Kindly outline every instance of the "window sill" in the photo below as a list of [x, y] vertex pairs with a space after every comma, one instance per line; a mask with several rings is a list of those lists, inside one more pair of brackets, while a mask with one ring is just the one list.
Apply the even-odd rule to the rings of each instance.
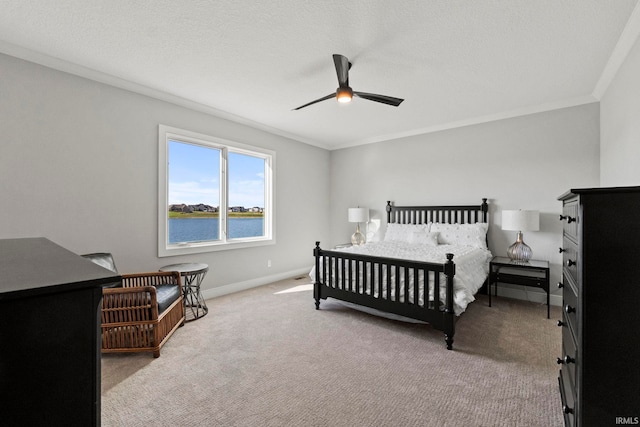
[[257, 247], [271, 245], [275, 244], [275, 239], [262, 239], [264, 240], [240, 241], [236, 241], [221, 243], [191, 243], [176, 245], [172, 245], [165, 248], [160, 248], [158, 255], [160, 257], [165, 257], [211, 252]]

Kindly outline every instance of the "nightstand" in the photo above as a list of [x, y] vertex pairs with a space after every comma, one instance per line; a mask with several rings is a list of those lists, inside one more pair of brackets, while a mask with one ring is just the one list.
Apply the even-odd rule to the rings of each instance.
[[491, 288], [495, 283], [495, 293], [497, 297], [498, 282], [521, 285], [540, 288], [546, 292], [547, 300], [547, 318], [550, 319], [549, 265], [549, 261], [539, 260], [531, 260], [527, 262], [514, 261], [509, 258], [496, 256], [490, 261], [489, 284], [489, 306], [491, 306], [492, 297]]

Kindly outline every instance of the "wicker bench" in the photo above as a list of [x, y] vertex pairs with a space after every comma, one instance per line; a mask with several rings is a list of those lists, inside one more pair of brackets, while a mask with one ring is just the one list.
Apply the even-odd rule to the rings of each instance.
[[[181, 280], [179, 272], [151, 272], [122, 275], [122, 286], [103, 288], [103, 297], [101, 313], [101, 348], [103, 353], [130, 352], [152, 352], [155, 358], [160, 356], [160, 350], [178, 327], [184, 325], [185, 318]], [[82, 256], [93, 262], [117, 273], [113, 258], [110, 253], [93, 253]]]

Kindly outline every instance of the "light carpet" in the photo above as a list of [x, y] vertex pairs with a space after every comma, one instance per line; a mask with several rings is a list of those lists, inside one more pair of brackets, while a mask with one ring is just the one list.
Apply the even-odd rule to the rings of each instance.
[[562, 426], [556, 357], [561, 353], [561, 330], [554, 324], [561, 316], [560, 307], [552, 307], [551, 320], [546, 319], [546, 306], [538, 304], [496, 297], [492, 308], [484, 295], [469, 306], [457, 323], [453, 351], [446, 350], [443, 333], [423, 324], [410, 324], [378, 317], [345, 307], [330, 299], [321, 301], [320, 310], [316, 312], [308, 277], [286, 280], [245, 291], [208, 300], [209, 314], [180, 328], [162, 349], [160, 358], [154, 359], [151, 354], [112, 354], [102, 356], [102, 426], [474, 426]]

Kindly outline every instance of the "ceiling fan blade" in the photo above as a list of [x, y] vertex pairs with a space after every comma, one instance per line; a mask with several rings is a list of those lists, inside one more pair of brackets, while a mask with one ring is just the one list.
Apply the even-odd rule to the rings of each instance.
[[319, 102], [329, 99], [333, 98], [337, 95], [334, 93], [331, 94], [310, 102], [299, 107], [292, 109], [294, 110], [298, 110], [306, 107]]
[[338, 81], [340, 87], [349, 86], [348, 79], [349, 81], [348, 74], [351, 65], [346, 57], [338, 54], [334, 54], [333, 58], [336, 70]]
[[383, 95], [360, 92], [354, 91], [352, 95], [365, 99], [390, 105], [398, 107], [404, 100], [404, 99], [397, 98]]

